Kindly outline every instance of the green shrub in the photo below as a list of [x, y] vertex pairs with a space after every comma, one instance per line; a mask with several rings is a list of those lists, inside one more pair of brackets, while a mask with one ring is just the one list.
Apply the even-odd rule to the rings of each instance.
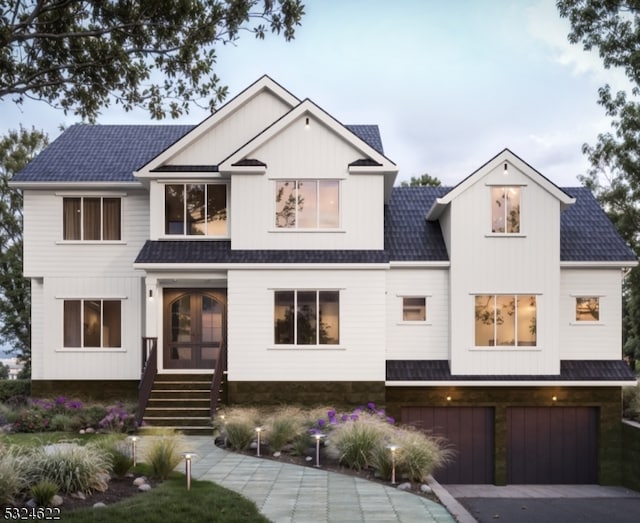
[[154, 430], [151, 435], [146, 438], [148, 442], [148, 446], [145, 453], [145, 461], [151, 466], [152, 470], [153, 476], [162, 480], [167, 479], [170, 473], [175, 469], [182, 459], [181, 453], [185, 451], [185, 444], [182, 435], [170, 430]]
[[18, 412], [17, 418], [13, 425], [13, 429], [17, 432], [29, 433], [49, 431], [49, 424], [50, 422], [48, 414], [41, 408], [36, 406], [27, 406]]
[[223, 413], [216, 417], [215, 426], [225, 438], [228, 445], [233, 449], [242, 451], [247, 449], [256, 436], [255, 428], [262, 425], [260, 413], [255, 408], [234, 408], [223, 411]]
[[391, 451], [388, 447], [386, 441], [381, 441], [376, 445], [375, 445], [371, 452], [370, 464], [375, 470], [376, 476], [387, 481], [392, 480], [393, 460]]
[[412, 428], [404, 428], [396, 432], [395, 437], [399, 447], [397, 451], [397, 471], [411, 481], [422, 482], [435, 470], [448, 462], [452, 455], [452, 450], [447, 448], [445, 440], [439, 437], [431, 436]]
[[46, 480], [41, 480], [31, 487], [31, 492], [32, 496], [38, 506], [50, 506], [53, 498], [57, 493], [59, 489], [56, 483]]
[[30, 468], [30, 482], [34, 483], [44, 480], [50, 481], [58, 485], [61, 491], [66, 494], [79, 492], [88, 494], [95, 490], [102, 491], [107, 490], [110, 465], [108, 455], [100, 446], [90, 443], [84, 446], [80, 446], [74, 443], [60, 443], [46, 447], [37, 448], [31, 453], [29, 462]]
[[6, 402], [14, 397], [22, 397], [26, 398], [30, 395], [31, 385], [31, 380], [0, 380], [0, 402]]
[[51, 419], [49, 425], [49, 429], [52, 431], [67, 432], [71, 430], [72, 421], [72, 417], [67, 414], [55, 414]]
[[640, 421], [640, 382], [634, 387], [623, 387], [623, 416], [628, 419]]
[[371, 416], [362, 415], [356, 420], [350, 420], [335, 426], [328, 439], [328, 452], [335, 457], [342, 463], [355, 470], [361, 470], [371, 465], [373, 452], [376, 448], [384, 445], [393, 427]]
[[272, 450], [277, 452], [282, 450], [286, 445], [292, 443], [300, 435], [305, 432], [304, 417], [299, 409], [294, 407], [286, 407], [274, 413], [267, 422], [266, 427], [266, 438], [268, 443]]
[[123, 477], [133, 468], [133, 459], [128, 441], [121, 439], [121, 437], [109, 435], [110, 436], [104, 438], [97, 443], [108, 455], [110, 464], [110, 468], [113, 474], [118, 477]]
[[25, 457], [16, 447], [2, 447], [0, 450], [0, 505], [13, 503], [17, 495], [27, 487], [26, 474], [27, 467]]
[[307, 452], [309, 448], [313, 445], [312, 437], [308, 431], [304, 431], [295, 437], [292, 442], [292, 450], [294, 455], [300, 456], [304, 456]]
[[86, 406], [78, 412], [83, 426], [88, 427], [98, 428], [101, 420], [103, 420], [107, 414], [107, 410], [104, 405], [96, 404]]

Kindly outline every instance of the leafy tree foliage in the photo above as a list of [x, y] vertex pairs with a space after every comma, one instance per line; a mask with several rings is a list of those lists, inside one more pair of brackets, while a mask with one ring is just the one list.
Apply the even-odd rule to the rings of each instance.
[[21, 129], [17, 131], [11, 131], [4, 137], [0, 139], [0, 335], [10, 346], [10, 351], [20, 357], [25, 365], [25, 373], [30, 367], [30, 281], [23, 277], [23, 236], [22, 211], [23, 205], [21, 193], [8, 185], [12, 177], [29, 163], [48, 143], [47, 137], [42, 131]]
[[[622, 235], [640, 257], [640, 103], [638, 99], [640, 92], [640, 3], [632, 0], [559, 0], [557, 4], [561, 16], [567, 18], [572, 26], [568, 41], [582, 44], [585, 50], [597, 50], [606, 68], [616, 67], [624, 71], [632, 86], [630, 95], [623, 91], [613, 93], [610, 85], [604, 85], [598, 91], [599, 103], [612, 119], [611, 131], [598, 136], [595, 145], [583, 144], [583, 150], [591, 164], [591, 168], [580, 180], [593, 191]], [[640, 358], [640, 268], [634, 268], [626, 279], [624, 311], [624, 353], [631, 360]]]
[[402, 187], [427, 186], [441, 186], [441, 181], [437, 177], [433, 177], [426, 173], [419, 177], [412, 176], [409, 182], [403, 181], [401, 184]]
[[9, 378], [9, 373], [10, 369], [8, 365], [6, 365], [1, 362], [0, 363], [0, 380], [5, 380]]
[[42, 0], [36, 1], [0, 0], [0, 98], [11, 97], [20, 104], [26, 98], [41, 100], [93, 122], [101, 109], [113, 102], [129, 110], [138, 107], [145, 107], [153, 118], [176, 117], [188, 111], [189, 105], [206, 100], [211, 108], [226, 96], [227, 90], [213, 71], [216, 60], [215, 45], [235, 43], [241, 31], [249, 31], [262, 40], [267, 32], [282, 34], [287, 41], [292, 39], [304, 13], [304, 7], [299, 0], [79, 0]]

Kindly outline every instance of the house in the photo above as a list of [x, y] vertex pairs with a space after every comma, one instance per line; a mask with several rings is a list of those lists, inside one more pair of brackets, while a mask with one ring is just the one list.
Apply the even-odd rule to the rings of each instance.
[[619, 483], [621, 386], [635, 384], [635, 377], [621, 359], [621, 286], [624, 273], [638, 262], [587, 189], [562, 189], [506, 148], [454, 187], [393, 187], [398, 168], [384, 153], [377, 125], [344, 125], [310, 100], [301, 100], [265, 75], [197, 126], [76, 126], [69, 128], [16, 177], [12, 184], [24, 192], [24, 272], [32, 284], [32, 379], [34, 395], [82, 393], [93, 397], [139, 395], [146, 422], [194, 429], [200, 422], [206, 426], [219, 401], [251, 404], [297, 402], [351, 405], [374, 401], [398, 419], [447, 436], [457, 449], [457, 459], [436, 477], [446, 483]]

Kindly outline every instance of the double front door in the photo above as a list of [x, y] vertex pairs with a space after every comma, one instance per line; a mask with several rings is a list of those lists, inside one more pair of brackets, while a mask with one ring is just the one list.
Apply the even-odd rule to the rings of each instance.
[[164, 289], [164, 342], [163, 365], [164, 369], [214, 369], [226, 336], [226, 291], [217, 289]]

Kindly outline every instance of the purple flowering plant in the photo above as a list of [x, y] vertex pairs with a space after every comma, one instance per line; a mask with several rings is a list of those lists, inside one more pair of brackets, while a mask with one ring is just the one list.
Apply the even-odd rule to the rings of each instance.
[[338, 414], [335, 409], [328, 410], [326, 418], [319, 418], [316, 422], [315, 426], [310, 429], [310, 434], [314, 435], [330, 430], [334, 426], [351, 421], [358, 421], [363, 414], [378, 417], [390, 424], [395, 426], [395, 418], [387, 416], [383, 408], [379, 408], [372, 402], [368, 402], [366, 406], [359, 406], [349, 413], [345, 412]]

